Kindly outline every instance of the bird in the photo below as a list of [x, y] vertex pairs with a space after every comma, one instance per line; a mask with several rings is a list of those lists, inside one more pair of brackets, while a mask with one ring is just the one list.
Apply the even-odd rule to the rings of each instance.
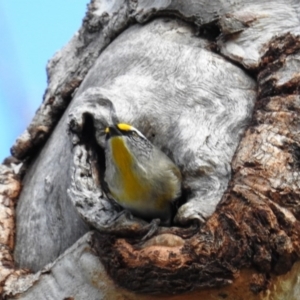
[[163, 152], [149, 141], [139, 130], [128, 124], [123, 123], [119, 123], [105, 128], [106, 139], [105, 148], [105, 171], [104, 178], [111, 196], [114, 200], [126, 210], [130, 211], [133, 215], [146, 220], [160, 219], [162, 225], [170, 225], [173, 213], [174, 201], [180, 197], [182, 177], [179, 169], [171, 159]]

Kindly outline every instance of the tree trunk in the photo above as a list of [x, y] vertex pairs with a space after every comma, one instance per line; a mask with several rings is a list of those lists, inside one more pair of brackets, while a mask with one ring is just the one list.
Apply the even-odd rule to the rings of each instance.
[[[299, 125], [300, 103], [299, 93], [300, 7], [297, 0], [283, 0], [224, 3], [220, 1], [192, 1], [92, 0], [80, 30], [66, 46], [52, 58], [47, 67], [49, 83], [42, 104], [30, 125], [12, 148], [12, 155], [0, 168], [1, 258], [0, 279], [3, 298], [12, 299], [155, 299], [163, 295], [170, 299], [298, 299], [300, 292], [297, 283], [300, 270], [299, 257], [300, 212], [299, 207]], [[119, 208], [109, 199], [105, 182], [104, 128], [119, 122], [132, 124], [176, 163], [183, 175], [182, 196], [177, 202], [177, 210], [171, 227], [160, 226], [159, 220], [144, 221]]]

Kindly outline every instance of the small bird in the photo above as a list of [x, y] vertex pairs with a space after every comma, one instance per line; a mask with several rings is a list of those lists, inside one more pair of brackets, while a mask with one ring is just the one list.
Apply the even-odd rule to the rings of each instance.
[[177, 166], [173, 163], [169, 157], [156, 147], [138, 130], [132, 126], [124, 123], [120, 123], [105, 129], [106, 137], [105, 155], [106, 161], [105, 180], [108, 186], [110, 193], [114, 200], [124, 208], [129, 210], [132, 214], [147, 220], [159, 218], [162, 225], [170, 225], [172, 214], [172, 202], [181, 195], [181, 174]]

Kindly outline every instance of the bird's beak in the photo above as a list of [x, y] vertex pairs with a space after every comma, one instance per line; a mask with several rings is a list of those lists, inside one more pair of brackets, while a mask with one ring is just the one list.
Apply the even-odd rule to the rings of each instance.
[[114, 126], [109, 126], [111, 127], [107, 127], [105, 130], [106, 136], [108, 138], [115, 136], [119, 136], [123, 134]]

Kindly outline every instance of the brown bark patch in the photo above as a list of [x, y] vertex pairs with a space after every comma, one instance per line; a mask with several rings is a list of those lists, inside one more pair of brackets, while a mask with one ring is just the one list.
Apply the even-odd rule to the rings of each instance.
[[4, 165], [0, 165], [0, 294], [2, 293], [4, 285], [6, 280], [15, 270], [14, 262], [12, 252], [14, 247], [15, 229], [15, 207], [17, 198], [21, 190], [21, 184], [20, 180], [16, 174], [12, 170], [12, 169]]
[[261, 60], [261, 64], [260, 69], [262, 69], [274, 62], [274, 61], [279, 59], [282, 55], [285, 57], [288, 55], [293, 54], [299, 51], [300, 49], [300, 37], [289, 33], [288, 34], [281, 36], [273, 38], [265, 47], [268, 49], [263, 56]]
[[270, 96], [288, 94], [299, 94], [300, 88], [300, 75], [299, 66], [297, 67], [299, 58], [300, 42], [300, 37], [288, 33], [287, 35], [273, 39], [268, 45], [269, 49], [262, 58], [260, 68], [260, 72], [258, 76], [258, 81], [259, 85], [258, 94], [259, 98], [262, 98]]

